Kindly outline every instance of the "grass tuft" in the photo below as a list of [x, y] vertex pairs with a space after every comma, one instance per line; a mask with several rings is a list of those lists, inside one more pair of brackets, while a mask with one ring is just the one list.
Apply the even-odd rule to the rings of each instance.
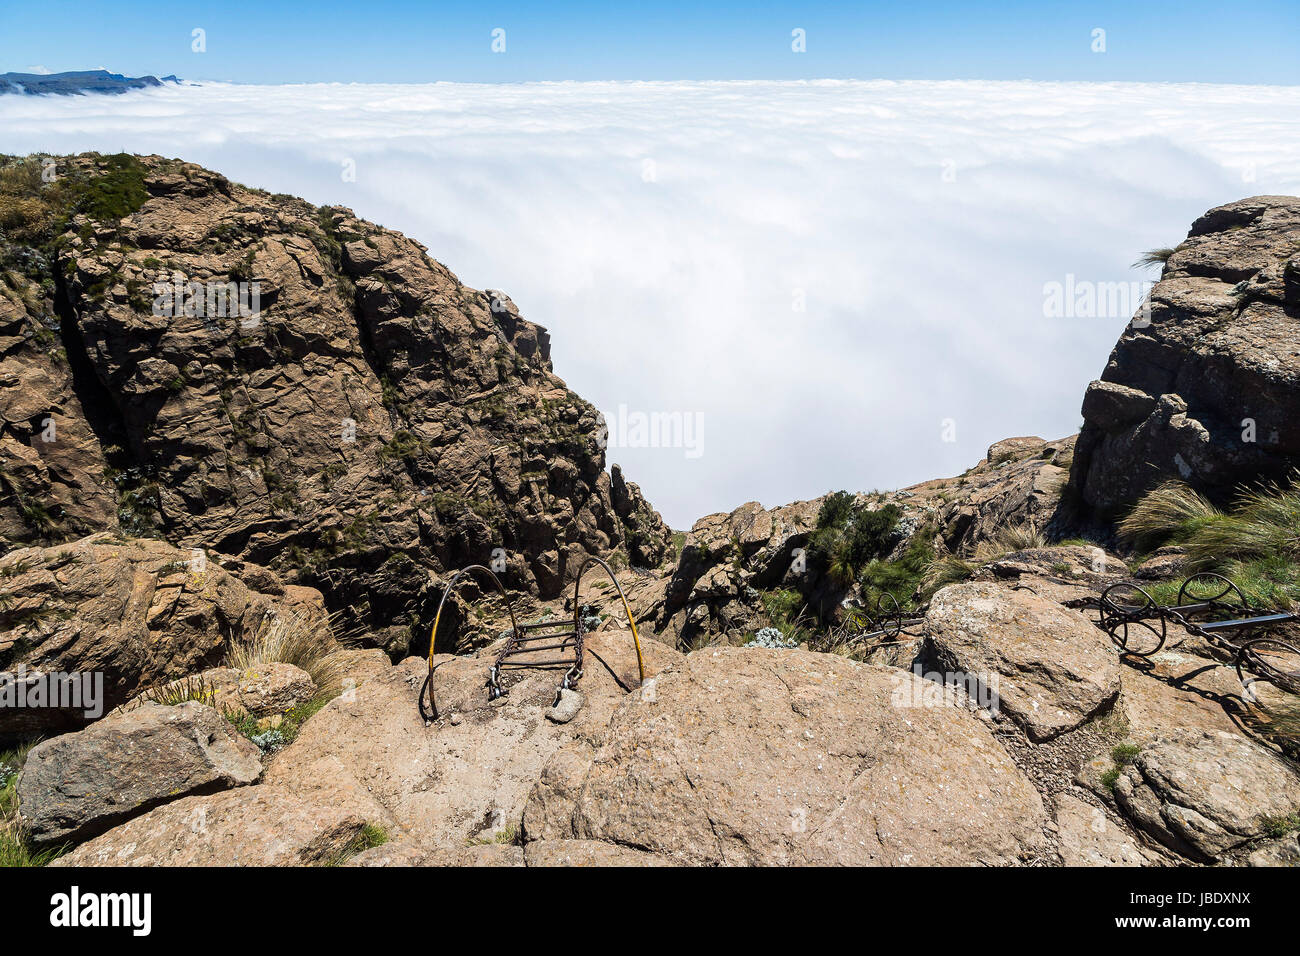
[[[1189, 571], [1215, 571], [1231, 578], [1251, 603], [1284, 608], [1294, 607], [1300, 597], [1300, 491], [1273, 483], [1241, 492], [1227, 512], [1219, 509], [1188, 485], [1175, 481], [1165, 483], [1148, 493], [1118, 525], [1120, 535], [1144, 550], [1161, 545], [1178, 545], [1185, 549]], [[1158, 601], [1172, 596], [1169, 584], [1154, 587], [1153, 595]]]
[[17, 790], [18, 780], [28, 753], [38, 741], [32, 740], [15, 749], [0, 752], [0, 868], [44, 866], [61, 855], [68, 847], [36, 849], [29, 843], [23, 831], [18, 813], [19, 805]]
[[310, 675], [321, 695], [335, 696], [341, 688], [342, 672], [336, 661], [328, 660], [340, 648], [331, 631], [333, 617], [323, 618], [290, 611], [266, 617], [250, 639], [233, 644], [228, 655], [227, 664], [242, 671], [277, 662], [294, 665]]
[[1176, 249], [1172, 248], [1156, 248], [1144, 252], [1133, 264], [1133, 268], [1140, 268], [1155, 265], [1165, 265], [1170, 257], [1175, 253]]

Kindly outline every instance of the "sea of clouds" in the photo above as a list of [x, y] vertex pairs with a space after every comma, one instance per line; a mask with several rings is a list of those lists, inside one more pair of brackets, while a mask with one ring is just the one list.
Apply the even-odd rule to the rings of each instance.
[[1131, 283], [1156, 279], [1156, 270], [1131, 265], [1148, 248], [1176, 245], [1204, 210], [1248, 195], [1300, 192], [1300, 88], [1146, 84], [824, 81], [259, 86], [192, 84], [111, 96], [0, 97], [0, 152], [130, 151], [183, 157], [250, 185], [351, 207], [365, 218], [413, 235], [471, 286], [504, 289], [527, 317], [551, 329], [557, 373], [610, 417], [677, 411], [691, 416], [690, 448], [616, 447], [609, 451], [675, 528], [754, 498], [770, 506], [840, 488], [868, 491], [962, 472], [996, 439], [1030, 433], [1054, 439], [1077, 430], [1082, 390], [1097, 376], [1129, 314], [1045, 316], [1045, 287], [1052, 283]]

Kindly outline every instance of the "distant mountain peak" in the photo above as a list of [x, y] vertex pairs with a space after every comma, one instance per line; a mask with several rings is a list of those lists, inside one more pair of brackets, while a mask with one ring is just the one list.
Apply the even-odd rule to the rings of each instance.
[[152, 75], [132, 77], [99, 69], [45, 74], [9, 72], [0, 75], [0, 94], [13, 93], [32, 95], [45, 95], [49, 94], [66, 95], [88, 93], [121, 93], [128, 90], [160, 86], [166, 82], [179, 83], [179, 79], [173, 74], [160, 79]]

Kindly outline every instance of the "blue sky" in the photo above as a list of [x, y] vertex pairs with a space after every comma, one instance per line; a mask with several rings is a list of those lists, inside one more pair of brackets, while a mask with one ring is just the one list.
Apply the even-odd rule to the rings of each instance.
[[[255, 2], [108, 2], [65, 0], [11, 3], [1, 12], [0, 70], [97, 68], [247, 83], [585, 80], [602, 79], [789, 79], [812, 78], [1112, 80], [1300, 84], [1300, 59], [1294, 52], [1300, 29], [1300, 4], [1296, 0], [1068, 3], [999, 2], [823, 3], [657, 3], [634, 6], [582, 2], [528, 3], [319, 0], [313, 3]], [[791, 29], [806, 30], [807, 53], [791, 53]], [[207, 52], [191, 52], [191, 31], [206, 30]], [[506, 53], [491, 52], [491, 31], [505, 29]], [[1091, 51], [1093, 29], [1106, 30], [1106, 53]]]

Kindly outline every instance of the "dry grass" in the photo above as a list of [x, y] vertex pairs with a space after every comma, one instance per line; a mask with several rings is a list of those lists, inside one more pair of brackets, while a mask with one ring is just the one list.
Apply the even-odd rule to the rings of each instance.
[[1170, 257], [1175, 253], [1176, 249], [1172, 248], [1157, 248], [1144, 252], [1133, 264], [1133, 268], [1138, 268], [1153, 265], [1165, 265]]
[[1180, 481], [1170, 481], [1159, 486], [1143, 497], [1133, 509], [1117, 526], [1120, 536], [1141, 548], [1172, 542], [1182, 542], [1193, 536], [1198, 529], [1223, 517], [1223, 513], [1191, 487]]
[[249, 639], [233, 644], [227, 658], [227, 664], [242, 671], [277, 662], [291, 664], [309, 673], [320, 694], [336, 695], [341, 688], [342, 673], [338, 662], [328, 658], [341, 648], [332, 633], [334, 615], [325, 618], [293, 612], [283, 612], [264, 619], [254, 635]]
[[1148, 493], [1118, 525], [1119, 534], [1141, 548], [1168, 544], [1179, 545], [1186, 551], [1189, 571], [1218, 571], [1233, 580], [1252, 603], [1287, 608], [1294, 606], [1300, 598], [1300, 490], [1273, 484], [1241, 492], [1228, 511], [1221, 510], [1182, 482], [1168, 482]]
[[192, 675], [158, 687], [152, 687], [130, 703], [138, 706], [139, 702], [149, 701], [167, 706], [175, 706], [191, 701], [214, 705], [216, 697], [216, 691], [202, 675]]
[[934, 559], [927, 568], [921, 580], [921, 597], [927, 600], [943, 587], [964, 581], [973, 576], [979, 567], [978, 562], [950, 554]]
[[1027, 523], [1019, 526], [1009, 526], [1000, 530], [993, 538], [980, 542], [975, 548], [974, 557], [977, 562], [984, 562], [994, 560], [1006, 554], [1020, 551], [1047, 547], [1049, 542], [1042, 532], [1032, 524]]
[[1231, 560], [1248, 561], [1284, 555], [1300, 558], [1300, 492], [1274, 484], [1241, 492], [1228, 512], [1221, 511], [1188, 485], [1176, 481], [1165, 483], [1146, 495], [1118, 525], [1120, 535], [1140, 546], [1172, 543], [1184, 547], [1192, 564], [1201, 567]]

